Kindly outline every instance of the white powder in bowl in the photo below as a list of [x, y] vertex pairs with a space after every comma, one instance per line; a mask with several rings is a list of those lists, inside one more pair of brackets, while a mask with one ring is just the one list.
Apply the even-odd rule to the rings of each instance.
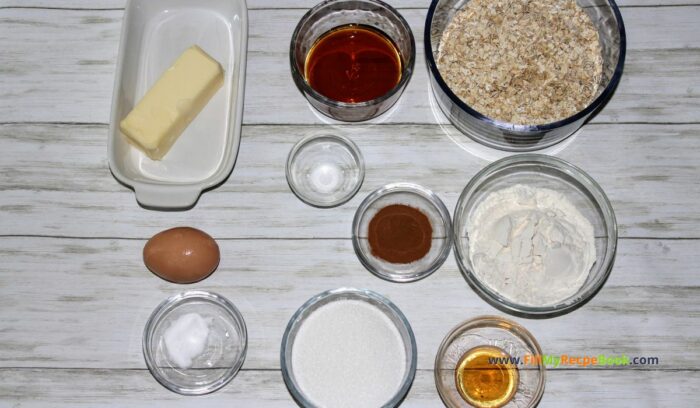
[[469, 254], [474, 273], [482, 283], [514, 303], [530, 306], [546, 306], [556, 304], [577, 293], [585, 282], [596, 259], [594, 228], [588, 219], [562, 194], [553, 190], [522, 185], [516, 185], [489, 194], [477, 206], [468, 219], [467, 228], [469, 239]]
[[210, 330], [211, 318], [205, 318], [196, 313], [188, 313], [181, 316], [168, 327], [163, 336], [164, 341], [168, 355], [172, 362], [177, 366], [184, 369], [190, 368], [197, 357], [202, 354], [205, 349]]
[[337, 190], [343, 181], [343, 169], [334, 163], [318, 161], [311, 169], [308, 175], [309, 185], [317, 192], [325, 194], [331, 193]]
[[300, 388], [305, 396], [318, 407], [330, 408], [357, 407], [377, 408], [390, 400], [399, 389], [406, 370], [406, 355], [404, 343], [398, 329], [390, 318], [378, 308], [360, 300], [338, 300], [325, 305], [310, 314], [299, 329], [292, 350], [293, 373]]

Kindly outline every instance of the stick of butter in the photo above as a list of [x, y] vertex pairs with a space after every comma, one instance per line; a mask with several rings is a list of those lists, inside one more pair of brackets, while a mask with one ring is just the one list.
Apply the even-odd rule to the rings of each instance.
[[197, 46], [192, 46], [183, 52], [171, 67], [167, 69], [152, 87], [120, 124], [120, 129], [131, 143], [140, 149], [153, 160], [161, 160], [184, 130], [200, 112], [223, 83], [223, 70], [219, 63]]

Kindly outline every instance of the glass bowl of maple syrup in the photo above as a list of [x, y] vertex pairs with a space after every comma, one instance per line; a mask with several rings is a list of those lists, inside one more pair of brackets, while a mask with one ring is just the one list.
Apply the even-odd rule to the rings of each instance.
[[411, 77], [415, 61], [415, 41], [410, 27], [406, 21], [394, 8], [379, 0], [326, 0], [309, 10], [299, 22], [292, 36], [290, 47], [290, 61], [292, 76], [297, 87], [313, 107], [323, 114], [337, 120], [349, 122], [365, 121], [377, 117], [393, 106], [401, 95]]
[[434, 371], [436, 387], [443, 402], [449, 408], [473, 407], [484, 408], [519, 407], [536, 407], [544, 393], [545, 381], [545, 367], [542, 360], [541, 348], [532, 334], [519, 324], [496, 316], [482, 316], [459, 324], [444, 338], [436, 356]]

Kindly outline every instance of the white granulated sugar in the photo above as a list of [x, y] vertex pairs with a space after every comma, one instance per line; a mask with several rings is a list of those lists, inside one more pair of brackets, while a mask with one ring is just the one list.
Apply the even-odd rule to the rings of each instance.
[[318, 407], [329, 408], [357, 407], [377, 408], [387, 402], [398, 391], [406, 369], [406, 354], [403, 341], [395, 324], [378, 308], [359, 300], [338, 300], [321, 307], [310, 315], [299, 329], [292, 350], [293, 372], [300, 388], [307, 398]]
[[522, 185], [517, 185], [489, 194], [475, 209], [469, 218], [467, 228], [470, 243], [469, 254], [475, 275], [486, 285], [514, 303], [530, 306], [546, 306], [558, 303], [575, 294], [585, 282], [596, 259], [596, 252], [593, 226], [564, 195], [553, 190]]

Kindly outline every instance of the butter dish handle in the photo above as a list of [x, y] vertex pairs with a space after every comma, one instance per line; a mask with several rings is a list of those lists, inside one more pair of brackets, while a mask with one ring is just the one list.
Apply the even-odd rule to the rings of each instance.
[[149, 209], [176, 210], [186, 210], [192, 208], [198, 200], [202, 190], [200, 186], [194, 185], [163, 185], [142, 183], [138, 183], [133, 185], [137, 202], [142, 206]]

